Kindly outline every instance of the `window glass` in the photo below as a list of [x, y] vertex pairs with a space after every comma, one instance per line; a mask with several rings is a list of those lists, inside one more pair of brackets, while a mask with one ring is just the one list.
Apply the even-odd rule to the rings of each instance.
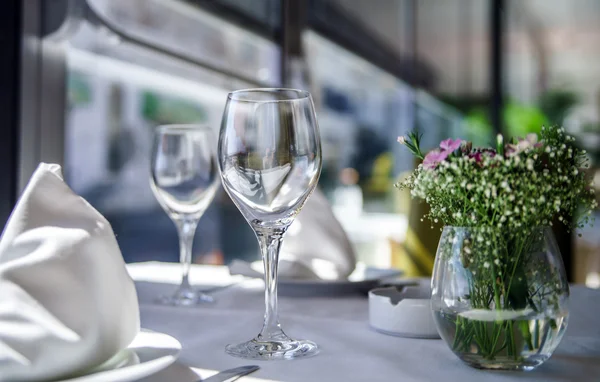
[[249, 77], [260, 82], [275, 85], [279, 82], [279, 52], [277, 46], [270, 41], [255, 35], [233, 24], [225, 23], [216, 17], [201, 11], [195, 6], [180, 1], [144, 0], [89, 0], [94, 9], [116, 25], [131, 34], [148, 42], [174, 52], [190, 56], [205, 62]]
[[[527, 0], [519, 1], [511, 0], [508, 4], [507, 21], [508, 27], [505, 51], [507, 66], [507, 89], [509, 104], [505, 112], [507, 127], [519, 135], [538, 131], [541, 124], [563, 125], [568, 132], [576, 137], [580, 145], [587, 150], [592, 159], [591, 173], [597, 186], [600, 182], [600, 69], [597, 63], [600, 59], [600, 2], [589, 0], [573, 0], [568, 2], [557, 0]], [[600, 288], [600, 229], [597, 225], [583, 229], [581, 237], [574, 234], [574, 250], [570, 253], [563, 253], [571, 258], [573, 281], [593, 287]], [[596, 219], [600, 218], [600, 213], [595, 211]], [[567, 233], [566, 241], [572, 241]]]
[[[68, 105], [65, 118], [65, 177], [72, 188], [106, 216], [112, 225], [126, 261], [179, 261], [176, 227], [158, 204], [149, 186], [149, 168], [152, 134], [156, 125], [174, 123], [196, 123], [209, 125], [217, 136], [226, 96], [230, 90], [257, 86], [200, 67], [191, 65], [119, 40], [104, 29], [83, 23], [67, 44], [67, 83]], [[179, 35], [199, 36], [194, 49], [216, 59], [249, 62], [249, 66], [235, 64], [234, 68], [243, 68], [245, 76], [254, 75], [258, 80], [261, 72], [268, 73], [279, 64], [278, 47], [271, 41], [249, 33], [194, 8], [184, 14], [195, 22], [184, 23], [176, 9], [165, 8], [161, 10], [164, 17], [158, 18], [154, 7], [165, 6], [160, 2], [99, 1], [122, 25], [147, 37], [153, 34], [164, 43]], [[250, 228], [222, 188], [199, 224], [194, 244], [195, 262], [226, 263], [235, 258], [256, 259], [258, 255], [256, 240]], [[218, 47], [226, 40], [233, 45], [222, 48]], [[179, 47], [185, 47], [187, 43], [178, 38]], [[231, 50], [245, 47], [246, 53]], [[134, 3], [146, 10], [132, 9]], [[141, 17], [146, 11], [148, 19]]]
[[304, 39], [312, 89], [316, 104], [323, 143], [324, 161], [320, 184], [333, 203], [335, 212], [354, 243], [360, 260], [371, 265], [390, 266], [390, 255], [389, 240], [402, 241], [406, 232], [407, 220], [404, 213], [406, 200], [398, 198], [398, 192], [393, 186], [403, 174], [414, 168], [414, 160], [409, 152], [397, 143], [397, 137], [414, 129], [413, 118], [424, 134], [424, 148], [432, 148], [444, 136], [461, 129], [462, 115], [425, 92], [416, 92], [400, 80], [312, 31], [304, 33]]

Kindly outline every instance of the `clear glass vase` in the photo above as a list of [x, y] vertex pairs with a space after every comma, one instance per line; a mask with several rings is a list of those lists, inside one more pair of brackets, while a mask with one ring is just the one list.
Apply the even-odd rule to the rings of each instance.
[[432, 310], [439, 333], [454, 353], [463, 361], [473, 367], [484, 369], [531, 370], [543, 363], [551, 356], [561, 340], [567, 325], [569, 288], [562, 259], [551, 229], [546, 227], [526, 228], [511, 231], [488, 227], [447, 227], [443, 229], [437, 253], [432, 280]]

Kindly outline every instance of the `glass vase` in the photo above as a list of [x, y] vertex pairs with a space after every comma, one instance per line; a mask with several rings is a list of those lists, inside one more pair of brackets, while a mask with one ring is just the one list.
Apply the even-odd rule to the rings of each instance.
[[512, 230], [487, 227], [456, 227], [446, 226], [443, 230], [437, 252], [432, 281], [432, 311], [439, 333], [454, 353], [468, 365], [481, 369], [532, 370], [546, 361], [552, 354], [561, 340], [567, 326], [569, 289], [564, 266], [558, 247], [551, 229], [547, 227], [523, 228]]

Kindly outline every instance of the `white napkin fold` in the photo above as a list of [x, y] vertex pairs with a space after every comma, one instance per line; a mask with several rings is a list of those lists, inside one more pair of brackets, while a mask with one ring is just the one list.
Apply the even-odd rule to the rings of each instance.
[[[317, 189], [310, 197], [284, 237], [283, 244], [281, 249], [278, 274], [281, 279], [309, 279], [338, 280], [347, 278], [356, 267], [356, 257], [352, 246], [344, 230], [334, 215], [330, 205], [323, 193]], [[231, 262], [229, 268], [231, 274], [239, 274], [250, 277], [262, 277], [264, 272], [261, 261], [250, 263], [239, 260]]]
[[126, 270], [122, 256], [110, 225], [106, 219], [82, 198], [77, 195], [64, 183], [60, 174], [60, 166], [41, 163], [35, 172], [13, 212], [0, 239], [0, 381], [27, 381], [54, 379], [83, 372], [106, 361], [120, 350], [126, 348], [139, 331], [139, 309], [134, 285]]

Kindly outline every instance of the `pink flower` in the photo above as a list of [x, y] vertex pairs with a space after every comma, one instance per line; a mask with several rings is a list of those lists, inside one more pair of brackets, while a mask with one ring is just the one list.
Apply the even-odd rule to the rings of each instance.
[[440, 148], [444, 151], [451, 153], [461, 147], [462, 141], [459, 139], [454, 140], [450, 138], [450, 139], [445, 140], [440, 143]]
[[525, 139], [519, 139], [517, 145], [507, 145], [507, 149], [506, 152], [508, 156], [518, 155], [522, 152], [532, 148], [537, 148], [542, 146], [542, 144], [538, 142], [538, 136], [532, 133], [527, 135]]
[[430, 151], [425, 157], [423, 161], [423, 167], [426, 169], [434, 169], [439, 163], [445, 161], [448, 156], [451, 152], [449, 151], [442, 151], [435, 149], [437, 150]]

